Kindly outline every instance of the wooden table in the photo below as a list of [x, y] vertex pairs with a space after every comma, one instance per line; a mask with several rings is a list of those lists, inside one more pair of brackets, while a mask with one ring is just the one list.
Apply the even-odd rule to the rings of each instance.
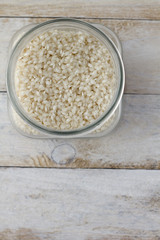
[[[68, 1], [42, 0], [29, 1], [17, 0], [0, 0], [0, 168], [0, 240], [40, 240], [47, 239], [78, 240], [85, 239], [90, 240], [95, 239], [99, 240], [122, 239], [160, 239], [160, 104], [160, 0], [154, 0], [150, 1], [146, 0], [137, 1], [115, 0]], [[39, 140], [26, 138], [18, 134], [9, 121], [7, 111], [7, 99], [5, 81], [5, 73], [8, 45], [13, 34], [22, 27], [28, 24], [42, 22], [56, 17], [70, 17], [82, 19], [89, 22], [100, 23], [115, 31], [122, 41], [124, 62], [126, 71], [126, 86], [123, 101], [123, 109], [121, 122], [111, 135], [101, 138], [95, 139], [47, 140]], [[72, 145], [76, 151], [75, 161], [67, 165], [67, 169], [62, 169], [52, 161], [52, 151], [63, 142]]]

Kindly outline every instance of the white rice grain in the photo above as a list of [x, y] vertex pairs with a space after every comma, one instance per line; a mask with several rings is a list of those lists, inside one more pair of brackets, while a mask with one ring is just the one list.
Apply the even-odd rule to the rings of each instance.
[[111, 55], [106, 47], [97, 39], [93, 36], [84, 32], [54, 30], [50, 30], [36, 37], [24, 48], [19, 57], [17, 62], [15, 75], [16, 79], [15, 83], [16, 91], [20, 102], [25, 111], [35, 120], [42, 125], [58, 130], [68, 130], [75, 129], [86, 126], [100, 117], [109, 106], [115, 94], [116, 86], [115, 67]]

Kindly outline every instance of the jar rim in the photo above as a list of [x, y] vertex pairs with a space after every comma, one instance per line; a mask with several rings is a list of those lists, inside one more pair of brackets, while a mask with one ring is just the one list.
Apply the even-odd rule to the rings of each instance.
[[[44, 22], [37, 25], [32, 28], [23, 35], [15, 45], [13, 49], [8, 62], [7, 75], [7, 91], [12, 104], [14, 109], [23, 120], [32, 127], [35, 128], [41, 132], [51, 135], [55, 135], [63, 137], [72, 136], [77, 136], [89, 133], [96, 127], [101, 124], [108, 118], [112, 115], [119, 105], [120, 102], [123, 94], [125, 82], [125, 74], [124, 67], [121, 55], [117, 48], [111, 39], [99, 29], [89, 23], [80, 20], [69, 18], [60, 18], [56, 19]], [[18, 102], [15, 96], [14, 90], [11, 83], [12, 83], [12, 79], [13, 77], [10, 70], [13, 64], [14, 59], [16, 51], [19, 46], [27, 36], [39, 29], [51, 24], [56, 24], [54, 23], [59, 23], [63, 24], [64, 23], [73, 24], [84, 26], [89, 29], [96, 33], [104, 39], [110, 46], [116, 55], [118, 61], [120, 73], [119, 80], [119, 88], [116, 96], [110, 107], [97, 119], [93, 122], [86, 126], [81, 128], [70, 130], [55, 130], [51, 128], [46, 127], [38, 123], [33, 119], [27, 116], [27, 114], [18, 103]]]

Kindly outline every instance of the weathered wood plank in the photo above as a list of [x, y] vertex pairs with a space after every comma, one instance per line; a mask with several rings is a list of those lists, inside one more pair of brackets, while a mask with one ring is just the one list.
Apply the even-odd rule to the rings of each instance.
[[81, 0], [77, 1], [71, 0], [66, 1], [62, 0], [57, 1], [49, 0], [44, 1], [42, 0], [38, 0], [34, 1], [30, 0], [26, 1], [20, 0], [7, 0], [0, 2], [0, 16], [29, 16], [36, 17], [34, 16], [41, 17], [59, 17], [63, 16], [70, 17], [85, 17], [108, 18], [114, 18], [149, 19], [160, 19], [160, 2], [157, 0], [142, 0], [137, 2], [137, 0], [128, 1], [126, 0], [101, 0], [97, 1], [95, 0], [89, 1]]
[[74, 161], [66, 165], [66, 167], [73, 168], [133, 168], [160, 169], [160, 149], [159, 145], [160, 141], [160, 95], [124, 95], [122, 118], [119, 125], [112, 134], [101, 138], [90, 139], [46, 140], [31, 139], [20, 135], [16, 131], [11, 125], [7, 113], [7, 109], [6, 94], [0, 93], [0, 166], [22, 166], [45, 167], [65, 167], [62, 165], [57, 165], [52, 159], [52, 153], [56, 146], [66, 143], [72, 145], [76, 152], [76, 155]]
[[148, 239], [159, 239], [160, 233], [160, 178], [159, 171], [149, 171], [139, 170], [133, 171], [119, 170], [86, 170], [32, 169], [4, 169], [0, 168], [0, 190], [1, 194], [0, 201], [0, 239], [7, 240], [19, 239], [23, 240], [60, 239], [70, 240], [95, 239], [122, 239]]
[[[154, 94], [160, 94], [160, 83], [159, 79], [160, 73], [160, 49], [159, 45], [160, 39], [160, 21], [130, 21], [126, 20], [122, 21], [116, 20], [90, 20], [87, 19], [87, 21], [100, 23], [114, 30], [119, 36], [122, 42], [124, 60], [126, 72], [126, 87], [125, 92], [130, 93], [147, 94], [145, 93]], [[31, 23], [35, 23], [42, 22], [48, 19], [27, 18], [23, 19], [6, 19], [0, 19], [0, 77], [1, 75], [0, 84], [0, 90], [2, 91], [6, 90], [5, 81], [5, 72], [7, 53], [9, 42], [14, 33], [22, 27]]]

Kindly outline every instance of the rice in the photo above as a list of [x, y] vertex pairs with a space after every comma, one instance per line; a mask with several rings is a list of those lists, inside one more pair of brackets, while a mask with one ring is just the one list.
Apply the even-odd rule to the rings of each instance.
[[20, 132], [25, 133], [29, 135], [33, 135], [35, 136], [40, 134], [39, 132], [32, 127], [27, 124], [15, 111], [12, 107], [11, 111], [12, 109], [12, 119], [15, 121], [13, 122], [17, 130], [18, 129]]
[[[42, 134], [40, 132], [36, 130], [25, 122], [15, 111], [12, 107], [12, 117], [14, 121], [14, 125], [16, 126], [16, 130], [17, 129], [22, 133], [27, 133], [25, 134], [32, 136], [32, 135], [34, 136], [38, 136]], [[118, 113], [114, 112], [114, 113], [108, 120], [107, 119], [103, 125], [95, 129], [91, 134], [94, 138], [95, 134], [102, 132], [111, 127], [116, 119], [117, 116], [115, 115]]]
[[107, 48], [95, 37], [85, 32], [77, 31], [50, 30], [37, 36], [28, 43], [21, 53], [16, 64], [15, 83], [16, 93], [23, 108], [29, 115], [32, 118], [44, 126], [58, 130], [69, 130], [87, 126], [101, 116], [107, 109], [110, 105], [115, 93], [116, 85], [115, 68], [112, 57]]

